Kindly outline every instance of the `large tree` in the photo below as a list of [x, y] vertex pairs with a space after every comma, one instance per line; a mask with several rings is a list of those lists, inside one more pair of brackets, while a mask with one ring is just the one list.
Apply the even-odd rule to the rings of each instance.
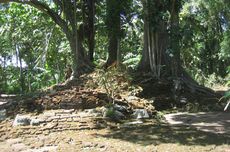
[[106, 0], [106, 21], [108, 36], [109, 41], [108, 52], [108, 57], [107, 61], [106, 66], [108, 66], [115, 62], [115, 61], [119, 60], [120, 52], [120, 48], [121, 22], [121, 17], [120, 19], [121, 11], [121, 0]]
[[[55, 0], [51, 1], [31, 0], [0, 0], [0, 3], [5, 3], [14, 2], [23, 4], [27, 4], [34, 7], [50, 16], [55, 23], [59, 26], [65, 34], [69, 42], [71, 49], [73, 63], [72, 68], [73, 69], [72, 78], [76, 78], [83, 72], [85, 72], [91, 70], [91, 64], [86, 55], [85, 54], [83, 47], [83, 42], [82, 38], [84, 33], [82, 29], [84, 29], [84, 25], [80, 25], [81, 15], [81, 13], [79, 13], [79, 7], [81, 10], [81, 3], [75, 0], [71, 1]], [[90, 25], [89, 25], [92, 30], [92, 23], [93, 25], [92, 19], [89, 19]], [[92, 41], [92, 37], [94, 37], [90, 35], [90, 41]], [[91, 48], [90, 48], [92, 52], [92, 48], [93, 44], [90, 44]], [[93, 6], [89, 6], [90, 9]]]
[[168, 65], [166, 62], [166, 51], [169, 46], [169, 34], [167, 31], [167, 21], [165, 17], [164, 19], [164, 13], [166, 13], [167, 9], [166, 4], [167, 6], [167, 4], [160, 1], [146, 0], [142, 0], [143, 7], [144, 21], [144, 47], [142, 53], [142, 58], [139, 65], [139, 69], [147, 71], [150, 71], [154, 77], [160, 78], [161, 73], [161, 69], [162, 69], [164, 65]]
[[125, 21], [125, 18], [128, 16], [129, 12], [128, 14], [132, 1], [133, 0], [106, 0], [106, 24], [109, 42], [108, 51], [108, 58], [105, 66], [107, 67], [116, 62], [119, 64], [121, 61], [121, 39], [124, 34], [124, 29], [123, 31], [122, 27]]
[[200, 85], [190, 77], [190, 75], [182, 68], [180, 56], [180, 41], [179, 14], [181, 6], [181, 1], [177, 0], [164, 1], [160, 0], [142, 0], [143, 7], [144, 21], [144, 48], [142, 52], [142, 58], [139, 65], [139, 69], [151, 72], [153, 76], [158, 79], [162, 78], [161, 74], [164, 72], [168, 77], [172, 78], [176, 89], [177, 89], [178, 85], [183, 85], [183, 89], [188, 89], [189, 92], [202, 94], [203, 95], [214, 95], [213, 91]]

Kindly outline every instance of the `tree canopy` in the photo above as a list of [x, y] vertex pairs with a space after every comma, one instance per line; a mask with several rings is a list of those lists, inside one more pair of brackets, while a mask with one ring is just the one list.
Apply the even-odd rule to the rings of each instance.
[[128, 68], [139, 71], [149, 72], [155, 78], [160, 79], [164, 78], [175, 79], [181, 79], [188, 86], [192, 86], [193, 90], [197, 90], [197, 84], [193, 79], [200, 84], [208, 86], [214, 83], [228, 83], [230, 75], [230, 29], [229, 25], [230, 17], [230, 2], [227, 0], [165, 0], [161, 1], [157, 0], [129, 0], [125, 1], [109, 0], [88, 0], [72, 1], [54, 0], [50, 1], [44, 0], [0, 0], [0, 74], [0, 87], [2, 92], [26, 92], [35, 91], [42, 88], [65, 81], [65, 74], [71, 66], [71, 80], [77, 78], [82, 74], [92, 71], [95, 67], [108, 68], [112, 65], [124, 65]]

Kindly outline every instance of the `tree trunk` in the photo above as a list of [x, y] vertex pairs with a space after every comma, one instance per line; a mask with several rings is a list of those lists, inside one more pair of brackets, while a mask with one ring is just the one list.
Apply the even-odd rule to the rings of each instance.
[[112, 64], [117, 61], [117, 54], [118, 44], [118, 40], [115, 35], [111, 35], [109, 38], [109, 43], [108, 52], [109, 50], [108, 54], [108, 58], [106, 63], [106, 67], [108, 67]]
[[120, 63], [121, 57], [120, 45], [121, 29], [121, 23], [120, 14], [121, 10], [119, 1], [115, 0], [107, 0], [107, 18], [106, 22], [107, 26], [109, 43], [108, 50], [108, 58], [104, 68], [106, 68], [113, 64], [114, 63], [119, 61]]
[[[181, 66], [180, 57], [180, 46], [179, 41], [180, 43], [179, 30], [179, 2], [175, 0], [170, 1], [171, 10], [170, 11], [171, 15], [170, 22], [171, 27], [170, 32], [172, 33], [168, 33], [167, 25], [167, 21], [163, 18], [161, 13], [167, 11], [162, 4], [158, 1], [154, 3], [149, 0], [143, 0], [144, 12], [144, 48], [142, 54], [142, 58], [139, 64], [139, 70], [148, 70], [144, 72], [151, 72], [155, 78], [161, 78], [161, 70], [163, 66], [164, 70], [167, 74], [167, 78], [173, 78], [173, 85], [178, 86], [174, 82], [178, 82], [183, 85], [181, 88], [185, 88], [186, 92], [189, 92], [195, 95], [208, 96], [216, 97], [217, 94], [212, 90], [199, 85], [198, 83], [191, 78]], [[172, 52], [166, 52], [170, 45]], [[171, 93], [176, 93], [176, 90]]]
[[[76, 17], [77, 19], [76, 13], [72, 14], [74, 15], [73, 18], [74, 20], [71, 25], [72, 29], [72, 32], [63, 30], [65, 33], [69, 42], [70, 42], [71, 51], [73, 63], [72, 66], [72, 75], [70, 79], [74, 79], [79, 77], [82, 74], [91, 71], [92, 69], [89, 62], [86, 61], [89, 61], [85, 58], [84, 51], [85, 51], [82, 42], [83, 44], [83, 33], [84, 33], [82, 25], [81, 27], [80, 25], [79, 30], [77, 30], [77, 22]], [[74, 0], [74, 12], [76, 12], [77, 11], [76, 0]]]
[[89, 48], [88, 57], [91, 62], [93, 62], [94, 58], [94, 54], [95, 40], [95, 30], [94, 26], [95, 10], [95, 0], [88, 0], [88, 12], [89, 10], [88, 19], [88, 30], [89, 28], [88, 35], [88, 46]]
[[172, 76], [176, 78], [177, 77], [180, 75], [181, 71], [180, 66], [181, 66], [180, 57], [180, 39], [179, 22], [179, 16], [180, 2], [177, 0], [172, 0], [171, 9], [171, 16], [170, 20], [171, 24], [171, 34], [170, 38], [172, 53], [172, 62], [171, 66], [172, 72]]
[[163, 19], [155, 23], [153, 27], [152, 23], [154, 19], [155, 22], [154, 16], [155, 18], [157, 14], [153, 14], [151, 9], [155, 9], [149, 7], [150, 3], [149, 1], [143, 1], [144, 11], [144, 48], [142, 52], [142, 57], [138, 68], [139, 70], [150, 71], [154, 77], [159, 78], [160, 78], [161, 74], [161, 70], [166, 63], [165, 54], [168, 47], [168, 42], [169, 36], [167, 32], [167, 25], [165, 21]]
[[148, 30], [149, 32], [147, 22], [147, 18], [145, 15], [144, 20], [144, 47], [142, 51], [142, 57], [138, 67], [139, 70], [148, 71], [150, 71], [150, 66], [149, 62], [150, 63], [149, 59], [148, 46]]
[[[72, 78], [78, 78], [80, 74], [81, 74], [90, 70], [88, 69], [91, 69], [90, 64], [86, 59], [86, 58], [83, 54], [84, 54], [84, 50], [79, 48], [83, 48], [82, 42], [79, 41], [77, 28], [79, 20], [78, 22], [77, 11], [78, 13], [77, 6], [77, 2], [76, 0], [70, 1], [65, 1], [53, 0], [52, 2], [56, 5], [55, 8], [60, 8], [60, 11], [55, 10], [57, 9], [52, 9], [48, 4], [42, 1], [34, 0], [0, 0], [0, 3], [5, 3], [14, 2], [23, 4], [27, 4], [33, 7], [50, 16], [53, 21], [60, 27], [65, 34], [70, 44], [72, 56], [73, 63], [72, 65], [73, 71]], [[92, 52], [92, 48], [94, 41], [91, 45], [91, 50]], [[56, 12], [61, 12], [63, 13], [58, 13]]]

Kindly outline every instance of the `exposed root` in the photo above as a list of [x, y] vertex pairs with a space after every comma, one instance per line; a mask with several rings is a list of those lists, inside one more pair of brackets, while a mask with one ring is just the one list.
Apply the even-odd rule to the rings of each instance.
[[187, 89], [187, 91], [192, 93], [192, 94], [201, 96], [206, 97], [213, 97], [220, 98], [221, 96], [222, 95], [218, 93], [211, 89], [204, 86], [199, 85], [195, 80], [193, 80], [184, 70], [183, 75], [181, 78], [178, 78], [182, 81], [182, 85], [183, 83], [185, 87], [183, 88]]

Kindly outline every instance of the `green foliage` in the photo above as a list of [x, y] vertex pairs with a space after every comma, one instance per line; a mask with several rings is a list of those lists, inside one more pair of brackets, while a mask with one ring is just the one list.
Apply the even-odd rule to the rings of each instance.
[[[184, 65], [192, 76], [201, 83], [210, 86], [209, 83], [216, 83], [216, 77], [218, 81], [225, 80], [224, 78], [227, 76], [227, 67], [229, 66], [230, 62], [227, 58], [228, 58], [229, 54], [229, 21], [228, 23], [229, 17], [226, 13], [229, 9], [224, 1], [214, 0], [206, 1], [195, 0], [188, 1], [184, 4], [180, 14], [182, 36], [182, 46], [181, 53]], [[227, 83], [224, 81], [220, 83]]]
[[227, 91], [225, 94], [225, 98], [230, 98], [230, 91]]
[[[6, 93], [24, 93], [34, 91], [51, 85], [63, 81], [64, 77], [63, 69], [65, 69], [69, 56], [69, 45], [66, 41], [65, 37], [58, 27], [57, 28], [50, 18], [46, 15], [29, 6], [13, 3], [12, 3], [0, 13], [2, 23], [0, 27], [0, 59], [4, 58], [4, 61], [1, 61], [1, 65], [5, 64], [6, 65], [1, 67], [1, 73], [4, 73], [1, 78], [2, 91]], [[20, 60], [22, 61], [22, 65], [19, 64]], [[12, 63], [9, 61], [12, 60]], [[20, 70], [22, 71], [20, 74]]]
[[116, 94], [118, 94], [118, 90], [119, 84], [118, 86], [118, 81], [117, 81], [113, 78], [117, 77], [115, 76], [117, 72], [115, 68], [110, 69], [112, 70], [106, 71], [102, 70], [98, 70], [99, 80], [98, 84], [100, 85], [98, 86], [103, 86], [103, 88], [111, 99], [111, 101], [109, 101], [109, 104], [112, 104], [113, 102], [113, 100]]
[[115, 114], [115, 111], [113, 107], [111, 105], [106, 112], [105, 110], [105, 116], [110, 118], [114, 118]]
[[141, 58], [141, 56], [140, 55], [136, 55], [136, 56], [133, 54], [132, 53], [128, 53], [124, 58], [124, 62], [123, 63], [128, 67], [133, 69], [136, 68]]
[[224, 34], [223, 40], [220, 45], [221, 45], [220, 58], [220, 59], [227, 60], [230, 58], [230, 29], [228, 29]]
[[[66, 66], [72, 64], [71, 54], [69, 42], [63, 32], [51, 18], [47, 15], [30, 6], [14, 3], [1, 5], [0, 20], [0, 91], [14, 93], [22, 91], [22, 87], [25, 92], [34, 91], [48, 86], [57, 83], [64, 81], [64, 73]], [[217, 83], [230, 85], [230, 51], [230, 28], [229, 1], [223, 0], [190, 0], [180, 2], [177, 8], [180, 8], [180, 29], [178, 34], [181, 38], [180, 45], [182, 65], [191, 75], [194, 78], [202, 84], [208, 86], [212, 86]], [[154, 25], [151, 30], [157, 30], [162, 27], [155, 26], [162, 20], [168, 22], [170, 21], [171, 1], [166, 0], [159, 2], [152, 0], [141, 1], [133, 0], [104, 0], [96, 2], [96, 11], [95, 22], [96, 36], [95, 51], [94, 55], [95, 59], [94, 63], [99, 64], [106, 61], [108, 48], [108, 33], [114, 33], [121, 38], [121, 44], [120, 48], [122, 55], [122, 60], [124, 65], [130, 68], [136, 68], [140, 60], [143, 48], [144, 14], [148, 8], [147, 20]], [[121, 84], [115, 83], [117, 78], [121, 76], [117, 71], [111, 69], [108, 71], [99, 71], [101, 78], [99, 84], [103, 86], [107, 93], [112, 97], [119, 92], [118, 86]], [[77, 1], [77, 14], [78, 26], [84, 22], [84, 17], [82, 7], [82, 1]], [[60, 8], [54, 5], [53, 1], [49, 1], [49, 6], [57, 12], [61, 13]], [[69, 28], [72, 29], [70, 21], [66, 20], [68, 16], [63, 11], [61, 16], [67, 23]], [[24, 80], [25, 86], [19, 84]], [[83, 46], [87, 46], [85, 40]], [[10, 63], [11, 59], [15, 64]], [[21, 60], [22, 65], [18, 64]], [[70, 14], [73, 11], [69, 10]]]

